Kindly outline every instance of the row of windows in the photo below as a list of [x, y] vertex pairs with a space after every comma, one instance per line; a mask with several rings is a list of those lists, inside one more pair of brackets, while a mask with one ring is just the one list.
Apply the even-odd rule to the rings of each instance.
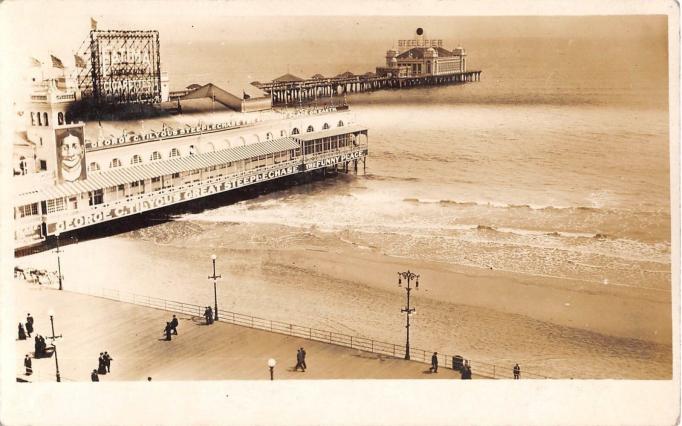
[[[142, 157], [136, 153], [130, 160], [130, 165], [140, 164], [144, 162]], [[152, 161], [162, 160], [163, 158], [162, 154], [158, 151], [154, 151], [150, 156], [149, 160]], [[173, 158], [182, 156], [178, 148], [172, 148], [168, 154], [168, 158]], [[119, 158], [115, 158], [110, 161], [109, 168], [121, 167], [123, 164]], [[101, 167], [99, 163], [95, 162], [91, 162], [88, 167], [88, 171], [100, 171]], [[196, 151], [195, 145], [190, 145], [189, 150], [189, 155], [194, 155]], [[306, 132], [310, 133], [315, 131], [314, 126], [310, 125], [306, 128]], [[211, 143], [207, 144], [208, 151], [215, 151], [215, 146]], [[291, 132], [292, 135], [300, 134], [299, 128], [293, 128]], [[274, 138], [273, 133], [269, 132], [266, 135], [266, 141]], [[322, 129], [326, 130], [330, 128], [329, 123], [324, 123]], [[341, 119], [337, 124], [338, 128], [345, 125]], [[245, 140], [242, 136], [241, 140], [243, 144], [247, 144]], [[280, 135], [283, 137], [286, 131], [282, 130]]]
[[[49, 118], [47, 112], [31, 112], [31, 126], [49, 126]], [[57, 115], [57, 119], [58, 125], [70, 124], [75, 122], [72, 118], [70, 111], [65, 113], [59, 112]]]

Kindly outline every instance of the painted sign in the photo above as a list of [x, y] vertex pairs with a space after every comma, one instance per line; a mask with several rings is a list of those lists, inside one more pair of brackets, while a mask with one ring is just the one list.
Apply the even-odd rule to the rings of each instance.
[[147, 197], [141, 200], [136, 199], [97, 211], [77, 215], [47, 224], [47, 231], [49, 235], [60, 232], [76, 229], [127, 216], [179, 203], [233, 189], [242, 187], [260, 182], [293, 174], [297, 172], [297, 168], [293, 166], [283, 167], [284, 168], [270, 170], [216, 183], [206, 184], [192, 188], [182, 189], [171, 193], [161, 194], [150, 193]]
[[86, 179], [86, 168], [83, 126], [67, 128], [55, 130], [56, 146], [56, 157], [57, 161], [56, 172], [58, 183], [68, 182], [72, 182]]
[[117, 138], [112, 138], [88, 142], [87, 148], [91, 149], [95, 149], [131, 143], [135, 143], [154, 140], [184, 136], [198, 135], [206, 132], [210, 132], [223, 130], [236, 126], [232, 123], [224, 122], [222, 123], [197, 125], [192, 127], [188, 126], [176, 129], [166, 128], [161, 131], [153, 131], [143, 134], [125, 134]]
[[306, 171], [312, 170], [323, 167], [327, 167], [331, 166], [348, 161], [354, 160], [358, 159], [364, 155], [366, 155], [367, 151], [355, 151], [348, 153], [334, 156], [306, 163], [305, 168]]
[[407, 39], [405, 40], [398, 40], [398, 47], [401, 48], [426, 47], [434, 47], [434, 48], [443, 46], [443, 39]]

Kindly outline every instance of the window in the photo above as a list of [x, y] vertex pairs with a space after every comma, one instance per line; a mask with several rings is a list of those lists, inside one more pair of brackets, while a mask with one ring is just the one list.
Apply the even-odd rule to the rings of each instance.
[[159, 177], [153, 177], [151, 180], [152, 183], [156, 183], [160, 182], [161, 178]]
[[160, 160], [162, 159], [160, 152], [156, 151], [154, 151], [151, 156], [150, 159], [151, 161]]
[[285, 137], [286, 133], [285, 130], [281, 130], [280, 133], [280, 137]]
[[115, 158], [111, 160], [110, 165], [109, 167], [111, 168], [120, 167], [122, 164], [120, 160], [121, 159]]
[[138, 164], [142, 163], [142, 159], [140, 155], [134, 154], [131, 160], [131, 164]]
[[174, 179], [178, 178], [180, 177], [180, 173], [173, 173], [171, 177]]
[[100, 165], [96, 162], [91, 162], [89, 165], [88, 170], [91, 171], [99, 171], [100, 169]]
[[293, 128], [291, 133], [292, 135], [296, 135], [300, 133], [299, 132], [298, 128]]
[[71, 124], [73, 121], [72, 116], [70, 112], [66, 112], [65, 116], [65, 120], [66, 124]]
[[34, 126], [36, 125], [36, 120], [35, 113], [33, 112], [31, 112], [31, 125]]
[[311, 125], [310, 124], [307, 128], [306, 132], [311, 133], [309, 132], [314, 132], [314, 127]]
[[89, 194], [90, 199], [89, 203], [92, 207], [92, 205], [102, 204], [103, 202], [103, 191], [102, 189], [98, 189], [94, 191], [90, 191]]
[[59, 112], [58, 115], [58, 123], [59, 125], [63, 125], [64, 123], [64, 114], [61, 112]]
[[43, 124], [42, 125], [41, 113], [40, 112], [36, 113], [37, 115], [37, 120], [38, 126], [42, 126]]
[[48, 114], [45, 112], [44, 111], [43, 116], [44, 125], [47, 126], [49, 125], [48, 118]]
[[179, 157], [180, 155], [180, 153], [178, 149], [177, 148], [173, 148], [170, 152], [169, 157]]
[[117, 186], [117, 190], [120, 191], [124, 191], [125, 187], [125, 185], [123, 184], [121, 184]]
[[330, 127], [328, 123], [324, 123], [323, 126], [323, 130], [329, 129]]
[[195, 154], [196, 153], [196, 149], [194, 145], [190, 145], [189, 148], [189, 155], [191, 156]]
[[18, 208], [20, 218], [21, 217], [29, 216], [33, 215], [37, 215], [38, 213], [38, 204], [36, 203], [35, 203], [27, 205], [21, 206]]
[[271, 132], [267, 132], [266, 135], [266, 140], [270, 140], [273, 139], [273, 134]]
[[46, 160], [39, 160], [40, 166], [40, 170], [42, 171], [46, 171], [47, 169], [47, 164]]
[[135, 181], [131, 183], [131, 187], [136, 188], [134, 187], [139, 187], [140, 185], [140, 181]]
[[47, 213], [53, 213], [59, 211], [61, 211], [65, 209], [65, 203], [64, 198], [59, 198], [55, 199], [49, 200], [47, 202]]
[[215, 147], [213, 143], [209, 142], [207, 143], [206, 144], [206, 152], [213, 152], [215, 151]]
[[340, 120], [337, 125], [337, 127], [343, 127], [344, 125], [343, 121]]

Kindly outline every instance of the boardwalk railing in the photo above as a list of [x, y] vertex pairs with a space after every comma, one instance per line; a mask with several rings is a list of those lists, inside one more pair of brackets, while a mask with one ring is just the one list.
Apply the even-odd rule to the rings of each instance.
[[[404, 358], [405, 352], [405, 345], [384, 342], [364, 337], [349, 335], [328, 330], [323, 330], [254, 316], [230, 311], [220, 310], [218, 321], [222, 322], [296, 337], [350, 348], [391, 357]], [[112, 289], [99, 289], [88, 293], [93, 296], [164, 310], [196, 317], [203, 318], [205, 307], [189, 303], [174, 301]], [[468, 359], [473, 374], [483, 377], [495, 379], [513, 379], [512, 365], [503, 366], [479, 361]], [[410, 347], [410, 360], [430, 364], [434, 351]], [[452, 368], [454, 359], [452, 355], [438, 352], [438, 359], [440, 368]], [[523, 370], [521, 377], [525, 379], [550, 379], [553, 377], [533, 373]]]

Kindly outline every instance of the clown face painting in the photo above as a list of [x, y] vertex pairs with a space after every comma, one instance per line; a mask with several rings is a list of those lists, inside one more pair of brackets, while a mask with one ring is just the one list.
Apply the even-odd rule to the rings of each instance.
[[72, 128], [70, 129], [60, 129], [56, 130], [57, 168], [57, 175], [59, 183], [66, 182], [72, 182], [86, 178], [85, 151], [84, 145], [83, 128]]

